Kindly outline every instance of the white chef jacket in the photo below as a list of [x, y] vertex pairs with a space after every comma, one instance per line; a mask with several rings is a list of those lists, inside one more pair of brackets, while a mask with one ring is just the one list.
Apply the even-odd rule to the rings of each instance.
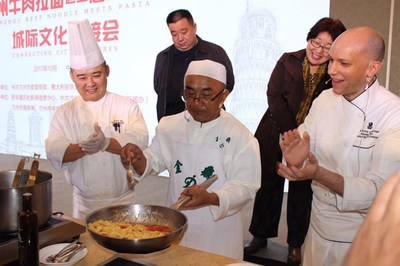
[[[182, 244], [209, 252], [241, 259], [243, 255], [243, 237], [240, 211], [243, 206], [255, 197], [256, 192], [260, 186], [261, 178], [261, 166], [258, 142], [245, 126], [244, 126], [230, 114], [222, 110], [219, 118], [207, 123], [201, 123], [194, 120], [187, 111], [175, 115], [163, 117], [156, 128], [156, 134], [149, 148], [144, 151], [147, 161], [146, 169], [141, 178], [153, 172], [158, 173], [168, 170], [171, 176], [182, 170], [190, 162], [185, 162], [181, 169], [176, 168], [181, 166], [179, 160], [183, 156], [176, 150], [179, 142], [193, 146], [194, 157], [199, 153], [196, 148], [205, 148], [218, 151], [220, 161], [213, 164], [216, 168], [216, 173], [220, 172], [221, 179], [211, 186], [208, 190], [216, 193], [219, 198], [219, 206], [206, 206], [208, 216], [202, 226], [216, 227], [220, 223], [225, 223], [235, 230], [227, 232], [223, 230], [210, 231], [205, 228], [202, 235], [195, 239], [197, 245], [186, 244], [191, 241], [183, 241]], [[171, 178], [166, 205], [169, 206], [179, 198], [178, 193], [172, 193], [172, 189], [175, 185], [176, 179]], [[202, 159], [196, 159], [191, 162], [195, 165], [202, 165]], [[201, 180], [201, 171], [193, 173]], [[192, 221], [188, 221], [188, 233], [191, 229]], [[222, 250], [217, 246], [222, 244], [226, 247]], [[185, 190], [181, 185], [181, 191]], [[224, 180], [222, 184], [217, 183]], [[202, 182], [198, 180], [197, 184]]]
[[129, 142], [134, 143], [143, 148], [148, 147], [148, 134], [147, 127], [139, 107], [136, 102], [128, 98], [113, 93], [107, 92], [103, 98], [96, 102], [86, 102], [79, 96], [64, 104], [57, 109], [51, 123], [48, 137], [45, 142], [47, 157], [57, 171], [64, 170], [67, 182], [74, 187], [74, 201], [74, 214], [78, 210], [88, 213], [84, 202], [88, 202], [87, 206], [94, 211], [96, 204], [100, 207], [113, 204], [115, 200], [119, 200], [128, 194], [134, 199], [133, 191], [129, 191], [126, 176], [126, 171], [121, 162], [120, 155], [102, 151], [92, 155], [87, 155], [73, 162], [62, 163], [63, 155], [70, 144], [75, 144], [87, 139], [94, 131], [94, 123], [98, 122], [106, 137], [114, 138], [123, 146]]
[[[343, 198], [316, 181], [312, 181], [313, 196], [311, 218], [311, 226], [325, 241], [352, 242], [354, 237], [365, 217], [367, 211], [381, 186], [390, 175], [399, 170], [400, 166], [400, 98], [381, 86], [376, 79], [374, 84], [350, 103], [342, 96], [334, 94], [332, 89], [324, 91], [314, 102], [303, 124], [298, 127], [301, 135], [307, 130], [311, 138], [311, 150], [321, 166], [344, 177], [344, 192]], [[343, 259], [346, 252], [341, 252]]]

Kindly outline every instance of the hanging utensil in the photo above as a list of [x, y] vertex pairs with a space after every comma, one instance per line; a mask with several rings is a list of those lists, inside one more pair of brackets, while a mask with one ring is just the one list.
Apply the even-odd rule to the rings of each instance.
[[23, 156], [20, 160], [18, 165], [16, 171], [12, 184], [12, 188], [17, 188], [20, 184], [22, 174], [24, 169], [25, 163], [29, 161], [29, 158]]
[[28, 180], [26, 186], [33, 186], [35, 184], [36, 178], [38, 171], [39, 163], [38, 159], [40, 158], [40, 154], [34, 153], [34, 161], [32, 163], [30, 171]]
[[[177, 210], [178, 210], [185, 205], [190, 201], [192, 197], [188, 195], [180, 198], [175, 203], [170, 206], [170, 208]], [[201, 188], [206, 189], [212, 185], [218, 178], [219, 177], [215, 174], [203, 182], [199, 185]]]

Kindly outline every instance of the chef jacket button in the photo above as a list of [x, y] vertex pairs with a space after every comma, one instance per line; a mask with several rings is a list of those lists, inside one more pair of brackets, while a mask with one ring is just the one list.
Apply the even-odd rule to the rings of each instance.
[[105, 161], [103, 164], [102, 162], [102, 166], [106, 167], [107, 165], [107, 163]]

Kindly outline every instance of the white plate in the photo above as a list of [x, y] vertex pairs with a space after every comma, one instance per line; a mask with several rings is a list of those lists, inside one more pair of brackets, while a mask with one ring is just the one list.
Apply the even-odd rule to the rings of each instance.
[[44, 247], [45, 248], [40, 249], [39, 254], [39, 260], [41, 264], [52, 266], [56, 265], [59, 266], [70, 266], [75, 264], [86, 256], [88, 251], [86, 247], [73, 256], [69, 262], [61, 263], [56, 263], [46, 262], [46, 258], [51, 255], [57, 254], [58, 252], [66, 246], [70, 244], [71, 243], [59, 243], [61, 244], [56, 244]]

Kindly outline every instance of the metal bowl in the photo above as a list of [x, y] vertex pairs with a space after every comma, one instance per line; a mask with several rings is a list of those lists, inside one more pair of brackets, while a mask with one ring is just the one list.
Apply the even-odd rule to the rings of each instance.
[[0, 234], [16, 234], [18, 229], [18, 213], [22, 208], [22, 195], [28, 192], [32, 194], [33, 209], [38, 212], [38, 225], [44, 225], [51, 218], [52, 214], [52, 174], [44, 171], [38, 171], [35, 183], [33, 186], [26, 186], [30, 170], [24, 169], [21, 178], [21, 185], [17, 187], [12, 187], [13, 180], [16, 172], [15, 170], [6, 170], [0, 171], [0, 201], [1, 205], [0, 212]]
[[[121, 205], [102, 208], [87, 215], [86, 220], [86, 226], [91, 236], [102, 246], [120, 253], [149, 253], [161, 250], [167, 248], [176, 240], [180, 237], [187, 225], [187, 219], [185, 215], [178, 211], [170, 208], [154, 205], [130, 204], [126, 205]], [[135, 223], [162, 225], [166, 225], [171, 229], [171, 233], [164, 236], [152, 238], [140, 239], [134, 239], [130, 240], [126, 239], [119, 239], [105, 236], [95, 233], [89, 229], [88, 224], [98, 220], [106, 220], [115, 222], [122, 221], [127, 221]]]

